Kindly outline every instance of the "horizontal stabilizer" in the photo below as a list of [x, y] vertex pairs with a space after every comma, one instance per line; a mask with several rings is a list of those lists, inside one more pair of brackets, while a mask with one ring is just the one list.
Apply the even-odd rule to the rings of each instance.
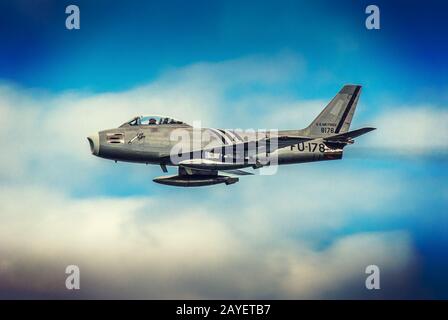
[[358, 129], [344, 133], [336, 135], [331, 136], [324, 138], [325, 141], [330, 142], [339, 142], [343, 143], [348, 142], [355, 138], [365, 134], [376, 129], [376, 128], [369, 127], [365, 127], [365, 128]]

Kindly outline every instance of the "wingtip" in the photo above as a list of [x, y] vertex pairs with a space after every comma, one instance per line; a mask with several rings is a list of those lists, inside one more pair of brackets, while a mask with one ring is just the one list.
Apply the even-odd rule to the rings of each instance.
[[367, 133], [375, 130], [378, 128], [372, 127], [364, 127], [363, 130], [366, 134]]

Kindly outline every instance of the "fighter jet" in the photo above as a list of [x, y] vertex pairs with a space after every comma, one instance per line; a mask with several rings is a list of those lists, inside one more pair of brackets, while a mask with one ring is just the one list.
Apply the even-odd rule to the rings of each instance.
[[153, 181], [161, 184], [186, 187], [203, 186], [223, 183], [229, 185], [239, 181], [239, 176], [252, 174], [249, 170], [279, 165], [342, 159], [344, 146], [355, 143], [353, 139], [376, 129], [369, 127], [348, 131], [357, 105], [361, 90], [361, 85], [345, 85], [310, 125], [303, 129], [281, 130], [274, 131], [236, 130], [194, 127], [184, 122], [168, 116], [142, 116], [134, 117], [117, 128], [101, 131], [92, 135], [87, 138], [93, 155], [111, 160], [160, 165], [163, 172], [168, 173], [167, 166], [178, 166], [178, 175], [156, 177]]

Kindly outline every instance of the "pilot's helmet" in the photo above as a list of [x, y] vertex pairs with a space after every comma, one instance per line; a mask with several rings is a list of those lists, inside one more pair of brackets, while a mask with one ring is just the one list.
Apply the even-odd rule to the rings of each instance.
[[148, 123], [151, 124], [156, 124], [156, 119], [152, 118], [151, 119], [150, 118]]

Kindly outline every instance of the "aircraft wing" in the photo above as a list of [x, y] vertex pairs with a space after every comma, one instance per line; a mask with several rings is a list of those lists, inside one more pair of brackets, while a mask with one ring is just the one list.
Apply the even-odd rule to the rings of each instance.
[[[237, 176], [249, 175], [252, 173], [241, 170], [249, 167], [258, 168], [263, 165], [257, 161], [250, 164], [246, 161], [248, 149], [256, 148], [256, 154], [269, 150], [270, 152], [306, 141], [317, 139], [316, 137], [292, 136], [276, 136], [269, 138], [265, 138], [255, 141], [251, 141], [227, 145], [218, 145], [211, 148], [206, 148], [182, 154], [184, 160], [178, 161], [179, 171], [178, 175], [161, 177], [154, 179], [155, 182], [163, 184], [178, 186], [200, 186], [218, 184], [218, 183], [233, 184], [239, 180], [235, 177], [227, 176], [226, 174]], [[349, 143], [353, 143], [353, 139], [376, 129], [367, 127], [323, 138], [324, 143], [335, 144], [344, 146]], [[230, 150], [234, 153], [243, 152], [243, 154], [237, 155], [239, 162], [235, 158], [227, 159], [227, 153], [216, 158], [198, 157], [198, 153], [215, 152], [219, 153], [222, 148]]]
[[[187, 175], [194, 175], [198, 171], [215, 174], [217, 172], [227, 173], [235, 175], [245, 175], [250, 174], [243, 171], [236, 171], [236, 170], [250, 167], [257, 168], [263, 166], [259, 161], [253, 158], [257, 154], [263, 153], [267, 151], [272, 152], [278, 149], [297, 144], [304, 141], [312, 140], [314, 138], [299, 136], [274, 136], [276, 137], [265, 138], [250, 141], [224, 145], [218, 145], [176, 155], [180, 161], [176, 164], [185, 169]], [[168, 158], [171, 155], [164, 155]], [[251, 158], [253, 161], [249, 161]]]
[[[288, 135], [279, 136], [264, 138], [257, 140], [224, 145], [218, 145], [184, 153], [178, 158], [183, 160], [179, 161], [178, 165], [186, 169], [188, 174], [193, 174], [191, 170], [200, 170], [204, 172], [215, 172], [219, 171], [224, 172], [227, 170], [235, 170], [250, 167], [257, 168], [263, 166], [258, 163], [247, 163], [249, 153], [253, 156], [267, 151], [272, 152], [278, 149], [283, 148], [303, 142], [316, 139], [317, 137], [296, 136]], [[353, 143], [353, 139], [376, 129], [375, 128], [367, 127], [323, 138], [324, 142], [330, 144], [341, 144], [343, 146], [350, 143]], [[204, 156], [208, 152], [212, 155], [218, 155], [216, 158]], [[170, 155], [166, 155], [168, 158]]]

